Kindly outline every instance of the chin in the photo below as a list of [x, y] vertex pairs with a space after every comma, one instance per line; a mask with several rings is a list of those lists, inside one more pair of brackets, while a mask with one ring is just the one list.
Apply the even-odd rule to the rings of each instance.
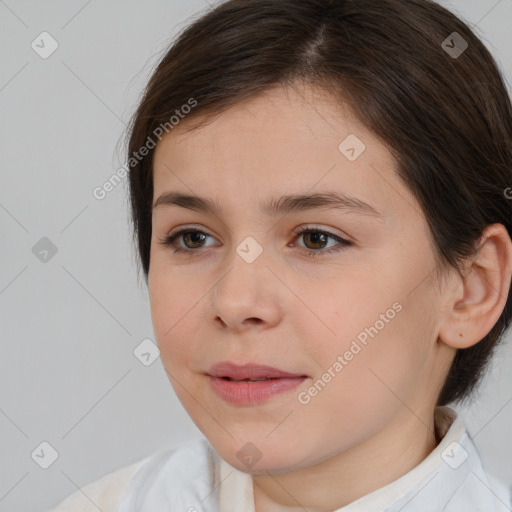
[[[265, 474], [269, 472], [274, 474], [285, 473], [299, 468], [301, 460], [294, 457], [290, 457], [291, 450], [281, 444], [279, 452], [272, 447], [267, 447], [263, 449], [256, 448], [252, 445], [248, 444], [241, 449], [233, 451], [230, 446], [225, 450], [219, 450], [215, 447], [218, 454], [229, 464], [240, 471], [254, 475]], [[248, 456], [253, 456], [256, 460], [253, 464], [245, 463], [243, 459]], [[267, 456], [264, 455], [267, 451]]]

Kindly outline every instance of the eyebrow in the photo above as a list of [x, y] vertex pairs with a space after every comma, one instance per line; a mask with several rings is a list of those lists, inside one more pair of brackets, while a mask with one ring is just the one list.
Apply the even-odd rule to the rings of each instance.
[[[372, 206], [358, 198], [334, 191], [328, 191], [323, 193], [288, 195], [284, 195], [278, 198], [272, 198], [261, 206], [260, 211], [265, 215], [275, 217], [301, 211], [325, 207], [338, 209], [345, 212], [352, 212], [375, 217], [382, 220], [384, 216]], [[222, 217], [222, 206], [216, 201], [205, 197], [169, 191], [160, 195], [153, 205], [153, 209], [159, 208], [163, 206], [177, 206], [205, 213], [211, 213], [218, 217]]]

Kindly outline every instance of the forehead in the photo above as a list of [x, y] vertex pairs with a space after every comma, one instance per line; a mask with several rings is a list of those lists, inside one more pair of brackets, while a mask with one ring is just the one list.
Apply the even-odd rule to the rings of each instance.
[[294, 86], [273, 88], [258, 96], [238, 103], [207, 124], [195, 130], [187, 131], [190, 124], [197, 123], [197, 119], [183, 120], [157, 144], [154, 157], [154, 199], [167, 190], [175, 190], [209, 196], [222, 202], [226, 200], [244, 203], [278, 194], [334, 189], [360, 198], [382, 212], [405, 214], [407, 209], [419, 209], [409, 191], [395, 173], [396, 162], [387, 147], [354, 116], [348, 104], [340, 102], [321, 89], [310, 87]]

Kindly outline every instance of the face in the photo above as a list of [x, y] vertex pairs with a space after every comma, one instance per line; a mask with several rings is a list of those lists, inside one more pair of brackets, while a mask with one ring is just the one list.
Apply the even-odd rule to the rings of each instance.
[[[176, 394], [193, 421], [227, 462], [241, 470], [257, 474], [267, 471], [282, 472], [312, 466], [384, 435], [393, 426], [406, 424], [425, 429], [418, 418], [428, 417], [434, 406], [436, 387], [442, 382], [436, 329], [439, 323], [432, 273], [436, 266], [425, 219], [416, 200], [395, 173], [395, 162], [387, 147], [352, 116], [348, 106], [335, 103], [324, 91], [300, 86], [275, 89], [231, 108], [211, 123], [187, 133], [186, 119], [158, 143], [154, 157], [154, 201], [151, 248], [148, 282], [153, 325], [163, 364]], [[253, 403], [228, 401], [218, 394], [208, 373], [214, 364], [227, 361], [238, 365], [253, 364], [270, 366], [300, 377], [274, 381], [288, 388], [259, 401], [269, 383], [223, 383], [239, 397], [253, 397]], [[219, 208], [213, 212], [200, 208], [191, 200], [162, 200], [168, 192], [206, 198]], [[323, 200], [332, 192], [350, 199], [343, 204]], [[309, 201], [279, 200], [283, 196], [306, 196]], [[241, 455], [248, 453], [259, 461], [251, 463]], [[271, 204], [294, 208], [263, 208]]]

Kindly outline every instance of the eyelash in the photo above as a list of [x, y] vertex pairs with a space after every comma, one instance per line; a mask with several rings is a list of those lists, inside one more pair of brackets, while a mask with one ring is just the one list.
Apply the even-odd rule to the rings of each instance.
[[[294, 234], [297, 238], [304, 233], [320, 233], [339, 242], [338, 244], [328, 249], [310, 250], [312, 249], [302, 249], [311, 257], [315, 257], [319, 255], [324, 255], [329, 253], [333, 253], [344, 250], [348, 247], [353, 245], [353, 243], [327, 231], [325, 231], [307, 226], [303, 226], [294, 230]], [[199, 251], [202, 248], [192, 249], [184, 249], [176, 246], [175, 240], [184, 234], [193, 233], [199, 233], [211, 236], [206, 233], [198, 229], [192, 228], [183, 229], [165, 237], [163, 239], [159, 239], [159, 243], [171, 247], [174, 253], [182, 253], [192, 257], [192, 253]]]

